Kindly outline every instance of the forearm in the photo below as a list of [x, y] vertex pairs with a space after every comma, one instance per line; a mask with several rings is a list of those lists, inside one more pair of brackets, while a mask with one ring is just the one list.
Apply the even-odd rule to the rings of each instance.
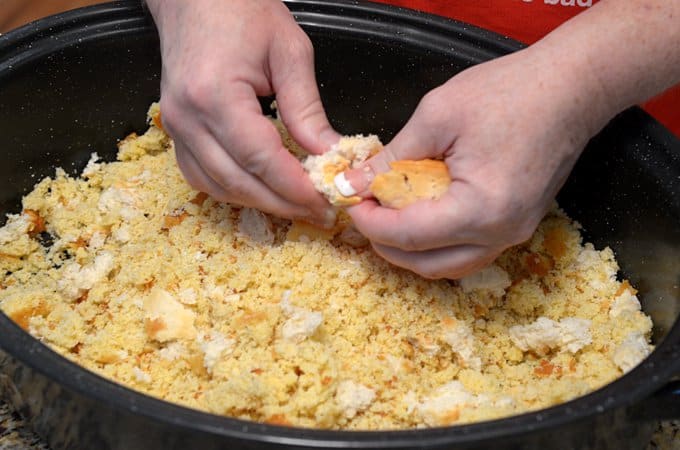
[[562, 25], [532, 47], [530, 51], [542, 54], [552, 67], [548, 69], [561, 74], [565, 83], [573, 83], [583, 96], [587, 118], [595, 123], [596, 128], [603, 126], [612, 116], [624, 109], [658, 94], [680, 80], [680, 0], [603, 0], [589, 10]]

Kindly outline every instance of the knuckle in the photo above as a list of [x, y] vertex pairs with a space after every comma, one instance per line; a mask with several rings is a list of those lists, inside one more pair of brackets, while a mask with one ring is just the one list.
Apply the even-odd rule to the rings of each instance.
[[182, 148], [177, 150], [177, 160], [178, 166], [183, 177], [192, 188], [202, 191], [207, 191], [209, 188], [209, 183], [206, 182], [206, 174], [196, 172], [195, 168], [187, 162], [185, 157], [183, 157], [184, 153], [188, 151], [188, 150]]
[[191, 171], [181, 164], [178, 164], [181, 173], [186, 182], [193, 188], [199, 190], [205, 190], [205, 185], [201, 181], [199, 177]]
[[224, 162], [219, 160], [219, 158], [212, 154], [205, 154], [202, 159], [205, 162], [204, 167], [205, 175], [209, 178], [222, 189], [224, 193], [231, 198], [243, 198], [246, 194], [243, 187], [243, 183], [237, 181], [243, 178], [238, 176], [240, 175], [229, 168], [225, 166]]
[[160, 101], [160, 107], [162, 118], [163, 127], [173, 136], [176, 128], [176, 124], [181, 120], [181, 108], [178, 103], [175, 96], [169, 95], [162, 95]]
[[296, 61], [308, 61], [313, 59], [314, 51], [313, 45], [310, 39], [304, 32], [300, 31], [294, 39], [291, 39], [288, 43], [288, 53], [291, 58]]
[[422, 98], [420, 102], [420, 106], [424, 108], [430, 107], [435, 103], [439, 101], [438, 97], [439, 95], [438, 91], [440, 90], [436, 88], [435, 89], [428, 91]]
[[422, 99], [417, 108], [417, 114], [427, 125], [431, 130], [442, 129], [448, 129], [451, 125], [450, 103], [445, 103], [443, 99], [446, 98], [439, 89], [435, 89], [435, 90], [428, 92]]
[[537, 223], [536, 225], [530, 220], [525, 220], [517, 227], [514, 238], [510, 244], [515, 245], [520, 244], [529, 240], [533, 235], [535, 231]]
[[293, 126], [307, 125], [311, 124], [315, 125], [319, 128], [321, 128], [325, 120], [323, 108], [318, 98], [310, 98], [307, 102], [300, 104], [294, 114], [297, 116]]
[[418, 107], [425, 112], [435, 112], [439, 111], [442, 100], [442, 94], [439, 88], [435, 88], [424, 95]]
[[228, 170], [221, 169], [217, 166], [211, 164], [206, 166], [206, 174], [225, 191], [231, 194], [239, 194], [241, 189], [239, 183], [233, 181], [238, 178]]
[[214, 77], [202, 70], [200, 73], [190, 75], [185, 78], [186, 82], [182, 83], [180, 98], [190, 107], [199, 111], [208, 109], [215, 96], [215, 82]]
[[245, 171], [259, 178], [265, 178], [270, 169], [271, 158], [267, 157], [265, 152], [257, 151], [249, 151], [242, 154], [240, 160], [242, 166]]
[[408, 228], [397, 238], [397, 242], [400, 249], [407, 251], [418, 251], [423, 250], [422, 245], [419, 238], [419, 234], [412, 229]]

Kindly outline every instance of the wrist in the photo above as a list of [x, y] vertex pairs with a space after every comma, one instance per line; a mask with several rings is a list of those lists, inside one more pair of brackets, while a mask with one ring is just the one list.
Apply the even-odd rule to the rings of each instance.
[[593, 124], [593, 134], [615, 115], [629, 107], [640, 103], [661, 92], [680, 80], [680, 30], [677, 26], [677, 18], [680, 13], [680, 2], [670, 2], [662, 0], [631, 0], [624, 2], [601, 0], [598, 4], [563, 24], [531, 47], [534, 52], [542, 53], [553, 59], [553, 64], [559, 66], [563, 75], [575, 83], [573, 88], [586, 99], [581, 109]]
[[620, 98], [611, 95], [606, 83], [590, 61], [587, 52], [582, 52], [577, 48], [564, 48], [551, 42], [539, 42], [524, 50], [534, 61], [538, 78], [535, 82], [545, 85], [546, 101], [552, 103], [554, 112], [564, 123], [553, 125], [564, 127], [572, 131], [573, 136], [584, 144], [604, 127], [610, 119], [626, 107], [619, 104]]
[[161, 2], [160, 0], [141, 0], [142, 6], [153, 14], [157, 11], [158, 7]]
[[[186, 5], [182, 2], [175, 2], [172, 0], [141, 0], [153, 18], [159, 31], [163, 29], [165, 24], [169, 18], [176, 17], [181, 13], [185, 6], [191, 5], [186, 1]], [[171, 27], [175, 27], [178, 24], [170, 24]]]

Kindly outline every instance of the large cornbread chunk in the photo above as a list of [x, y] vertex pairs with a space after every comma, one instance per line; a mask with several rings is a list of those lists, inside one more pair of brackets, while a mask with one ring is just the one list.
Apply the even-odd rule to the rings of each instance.
[[446, 192], [452, 181], [445, 163], [439, 160], [426, 159], [417, 161], [409, 160], [394, 161], [390, 163], [390, 171], [376, 175], [369, 188], [371, 192], [382, 206], [396, 209], [400, 209], [421, 200], [437, 200]]

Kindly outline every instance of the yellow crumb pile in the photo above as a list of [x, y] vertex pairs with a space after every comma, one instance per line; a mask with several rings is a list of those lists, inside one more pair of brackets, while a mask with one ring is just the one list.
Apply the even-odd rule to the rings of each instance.
[[81, 176], [71, 178], [62, 170], [38, 183], [23, 200], [23, 212], [9, 216], [0, 233], [0, 303], [2, 310], [27, 331], [70, 360], [133, 389], [192, 408], [245, 419], [285, 425], [342, 429], [394, 429], [458, 424], [506, 416], [553, 405], [590, 392], [629, 371], [653, 349], [648, 342], [652, 323], [642, 311], [632, 286], [616, 280], [617, 265], [610, 249], [599, 251], [581, 241], [577, 226], [557, 209], [546, 217], [530, 241], [507, 251], [490, 267], [458, 282], [426, 280], [381, 261], [351, 228], [324, 232], [248, 209], [220, 203], [186, 185], [177, 169], [172, 141], [152, 120], [144, 136], [131, 135], [120, 143], [117, 161], [103, 164], [94, 154]]

